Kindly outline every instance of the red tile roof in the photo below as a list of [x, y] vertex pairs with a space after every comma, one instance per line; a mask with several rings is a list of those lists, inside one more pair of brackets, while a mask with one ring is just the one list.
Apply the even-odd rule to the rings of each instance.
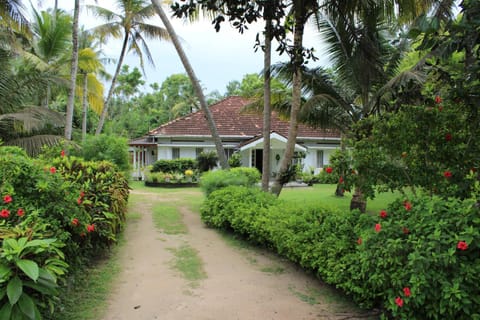
[[[248, 99], [236, 96], [231, 96], [210, 106], [210, 110], [216, 125], [220, 137], [239, 136], [251, 137], [262, 134], [263, 116], [252, 111], [245, 112], [241, 109], [250, 102]], [[150, 135], [163, 136], [211, 136], [203, 111], [200, 110], [169, 122], [149, 132]], [[301, 124], [299, 124], [297, 137], [327, 138], [340, 138], [338, 131], [330, 129], [317, 129]], [[287, 120], [280, 119], [276, 113], [272, 113], [271, 130], [276, 132], [287, 137], [289, 124]]]

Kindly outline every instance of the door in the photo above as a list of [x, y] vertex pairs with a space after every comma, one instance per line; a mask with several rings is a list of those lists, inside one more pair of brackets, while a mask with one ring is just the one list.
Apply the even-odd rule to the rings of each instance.
[[261, 174], [263, 171], [263, 150], [261, 149], [256, 149], [255, 152], [255, 160], [254, 165], [259, 171]]

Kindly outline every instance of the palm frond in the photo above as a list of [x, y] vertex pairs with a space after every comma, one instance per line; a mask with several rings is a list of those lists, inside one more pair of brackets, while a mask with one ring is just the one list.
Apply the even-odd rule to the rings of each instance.
[[29, 156], [34, 157], [38, 155], [41, 151], [44, 146], [52, 146], [56, 145], [62, 141], [63, 136], [55, 135], [33, 135], [35, 136], [25, 137], [4, 141], [4, 145], [11, 146], [17, 146], [22, 148], [26, 151]]
[[16, 130], [24, 134], [29, 134], [33, 132], [42, 130], [47, 126], [61, 127], [64, 126], [64, 116], [61, 114], [48, 108], [32, 106], [18, 111], [17, 112], [0, 115], [0, 123], [3, 128], [13, 124], [15, 125]]

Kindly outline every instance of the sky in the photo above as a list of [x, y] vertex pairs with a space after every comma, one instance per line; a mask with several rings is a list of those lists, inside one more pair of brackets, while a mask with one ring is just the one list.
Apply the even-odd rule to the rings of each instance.
[[[225, 22], [222, 26], [220, 32], [216, 32], [210, 20], [206, 19], [199, 22], [186, 22], [177, 18], [170, 18], [177, 34], [183, 39], [182, 45], [198, 78], [201, 82], [207, 94], [215, 90], [224, 95], [228, 83], [233, 80], [241, 81], [244, 75], [250, 73], [257, 73], [261, 71], [263, 66], [263, 54], [261, 50], [254, 52], [254, 46], [256, 34], [263, 29], [262, 24], [255, 25], [242, 34]], [[145, 59], [145, 83], [144, 90], [148, 90], [150, 83], [156, 82], [160, 84], [170, 75], [178, 73], [186, 73], [173, 45], [167, 42], [149, 41], [148, 44], [156, 67], [150, 66]], [[310, 27], [306, 27], [304, 47], [315, 47], [319, 59], [314, 65], [328, 65], [328, 59], [321, 51], [321, 40], [318, 34]], [[109, 58], [117, 59], [121, 48], [121, 39], [114, 39], [109, 41], [107, 45], [102, 48], [105, 55]], [[82, 9], [79, 23], [88, 29], [102, 23]], [[96, 4], [94, 0], [83, 0], [81, 4], [93, 4], [109, 9], [115, 12], [120, 12], [114, 7], [115, 0], [98, 0]], [[41, 1], [31, 1], [36, 7], [43, 10], [54, 6], [54, 0], [45, 0]], [[140, 68], [138, 57], [132, 54], [128, 54], [124, 63], [129, 65], [131, 70], [136, 66]], [[73, 12], [74, 0], [59, 0], [58, 6], [68, 12]], [[272, 62], [287, 61], [287, 55], [280, 56], [273, 54]], [[114, 73], [115, 64], [110, 64], [107, 68], [108, 72]], [[157, 18], [149, 22], [161, 26], [160, 18]], [[167, 15], [171, 16], [170, 8], [165, 7]]]

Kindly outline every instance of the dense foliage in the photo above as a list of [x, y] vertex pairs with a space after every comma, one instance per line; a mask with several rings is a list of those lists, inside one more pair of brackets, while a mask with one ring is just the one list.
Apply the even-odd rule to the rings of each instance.
[[479, 209], [473, 200], [444, 200], [440, 198], [425, 196], [409, 199], [399, 199], [376, 217], [358, 212], [340, 212], [318, 205], [300, 207], [277, 199], [257, 189], [240, 186], [229, 186], [211, 193], [203, 205], [201, 211], [202, 220], [209, 226], [231, 230], [254, 242], [272, 248], [285, 257], [316, 273], [321, 279], [343, 290], [362, 306], [380, 308], [385, 316], [401, 319], [479, 319], [480, 295], [476, 278], [479, 271], [480, 261], [478, 242], [480, 238]]
[[179, 172], [181, 173], [187, 170], [194, 170], [197, 166], [195, 159], [185, 158], [179, 158], [181, 159], [165, 160], [157, 160], [152, 166], [151, 173], [155, 172], [174, 173]]
[[231, 185], [244, 186], [252, 186], [260, 181], [260, 172], [255, 168], [240, 167], [236, 168], [233, 168], [229, 170], [221, 170], [211, 171], [204, 173], [201, 177], [201, 181], [200, 186], [207, 196], [214, 191]]
[[67, 271], [80, 270], [95, 256], [114, 242], [124, 223], [128, 191], [127, 179], [109, 162], [87, 162], [62, 155], [50, 162], [30, 159], [22, 150], [9, 147], [0, 147], [0, 191], [2, 198], [0, 217], [0, 236], [2, 243], [0, 254], [0, 319], [40, 319], [40, 314], [51, 312], [59, 302], [57, 290], [59, 285], [63, 284], [68, 275]]

